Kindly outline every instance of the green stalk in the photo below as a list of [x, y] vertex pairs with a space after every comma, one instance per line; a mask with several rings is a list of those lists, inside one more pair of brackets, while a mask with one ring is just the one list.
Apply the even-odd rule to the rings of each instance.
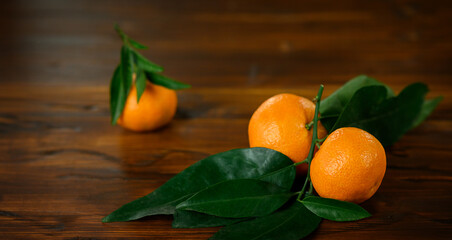
[[318, 123], [318, 118], [319, 112], [320, 102], [324, 87], [323, 85], [320, 85], [320, 87], [317, 95], [315, 99], [316, 102], [315, 113], [313, 121], [313, 131], [312, 140], [309, 153], [307, 158], [305, 161], [307, 162], [308, 166], [308, 170], [305, 182], [302, 189], [299, 193], [297, 199], [300, 200], [303, 195], [308, 184], [309, 183], [310, 183], [309, 192], [307, 193], [311, 194], [313, 190], [312, 183], [310, 180], [310, 168], [311, 162], [313, 158], [315, 148], [318, 141], [317, 135]]
[[308, 160], [306, 159], [300, 162], [295, 163], [292, 165], [296, 166], [306, 163], [308, 163]]
[[128, 41], [127, 40], [127, 37], [119, 26], [118, 24], [115, 24], [114, 28], [116, 31], [118, 35], [119, 35], [123, 42], [124, 44], [129, 45], [125, 43]]

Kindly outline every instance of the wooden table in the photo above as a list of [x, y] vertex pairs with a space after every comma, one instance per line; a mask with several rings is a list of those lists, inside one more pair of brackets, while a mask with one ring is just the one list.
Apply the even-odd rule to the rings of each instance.
[[[133, 222], [101, 224], [101, 218], [123, 204], [151, 192], [186, 167], [207, 156], [234, 148], [248, 147], [247, 124], [252, 113], [263, 100], [277, 93], [290, 92], [312, 98], [322, 82], [325, 86], [325, 97], [349, 79], [363, 72], [388, 84], [398, 91], [408, 84], [418, 81], [427, 83], [431, 90], [429, 97], [443, 95], [445, 99], [426, 122], [406, 135], [388, 151], [388, 169], [381, 187], [374, 197], [362, 205], [374, 215], [363, 221], [344, 223], [324, 221], [311, 239], [452, 239], [452, 67], [451, 1], [323, 1], [138, 1], [46, 1], [10, 1], [2, 3], [0, 10], [0, 62], [0, 239], [206, 239], [219, 228], [193, 229], [171, 229], [171, 216], [156, 216]], [[142, 134], [131, 132], [109, 124], [108, 87], [111, 75], [119, 59], [120, 41], [112, 28], [116, 22], [132, 37], [150, 47], [143, 54], [165, 67], [167, 75], [193, 85], [192, 89], [180, 91], [178, 113], [170, 125], [158, 131]]]

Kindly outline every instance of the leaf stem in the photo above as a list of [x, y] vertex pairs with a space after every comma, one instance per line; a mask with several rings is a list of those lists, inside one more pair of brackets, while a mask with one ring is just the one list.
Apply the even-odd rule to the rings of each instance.
[[318, 142], [315, 143], [315, 144], [318, 149], [321, 147], [320, 143]]
[[308, 156], [305, 161], [309, 164], [306, 178], [302, 189], [299, 193], [297, 199], [300, 200], [304, 195], [308, 182], [309, 182], [309, 194], [312, 194], [313, 189], [312, 184], [310, 180], [310, 168], [311, 162], [313, 158], [314, 152], [316, 145], [316, 143], [318, 143], [317, 133], [318, 125], [318, 118], [319, 112], [320, 102], [324, 87], [325, 86], [321, 85], [320, 86], [317, 96], [315, 98], [315, 102], [316, 104], [314, 118], [312, 122], [313, 124], [313, 129], [312, 140], [309, 153]]
[[321, 85], [320, 86], [318, 93], [316, 97], [316, 104], [314, 117], [313, 122], [314, 122], [313, 127], [312, 143], [310, 149], [308, 156], [308, 158], [309, 165], [312, 160], [315, 148], [315, 143], [317, 140], [318, 121], [319, 110], [321, 99], [320, 101], [323, 91], [324, 87], [325, 86]]
[[309, 167], [308, 169], [308, 173], [306, 177], [305, 182], [302, 189], [298, 194], [297, 199], [300, 200], [304, 194], [307, 184], [308, 181], [310, 181], [309, 172]]
[[313, 186], [312, 181], [308, 181], [310, 182], [310, 186], [308, 192], [309, 195], [312, 195], [313, 190]]
[[115, 24], [114, 28], [119, 36], [120, 36], [124, 44], [128, 45], [127, 36], [122, 30], [119, 26], [118, 24]]
[[295, 163], [292, 165], [297, 166], [308, 162], [307, 157], [306, 159], [300, 162]]

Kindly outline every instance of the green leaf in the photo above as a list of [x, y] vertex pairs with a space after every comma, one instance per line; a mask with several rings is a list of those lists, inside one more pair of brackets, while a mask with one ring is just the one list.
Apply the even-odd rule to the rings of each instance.
[[128, 94], [132, 85], [133, 79], [133, 60], [130, 48], [124, 45], [121, 49], [121, 62], [120, 66], [121, 66], [122, 79], [126, 96], [128, 96]]
[[394, 92], [387, 86], [373, 78], [364, 75], [360, 75], [352, 79], [346, 83], [340, 88], [333, 93], [328, 97], [322, 100], [320, 110], [321, 121], [323, 126], [330, 132], [341, 113], [352, 97], [357, 91], [363, 87], [370, 86], [384, 86], [387, 91], [387, 97], [391, 97], [394, 96]]
[[117, 33], [121, 38], [123, 41], [124, 42], [127, 37], [119, 26], [118, 24], [115, 24], [114, 28]]
[[237, 218], [263, 216], [268, 214], [279, 208], [288, 201], [293, 194], [286, 189], [279, 187], [274, 184], [255, 179], [233, 179], [213, 185], [197, 193], [185, 201], [179, 204], [176, 208], [182, 210], [188, 210], [195, 211], [221, 217]]
[[146, 88], [146, 77], [143, 70], [139, 70], [137, 73], [136, 77], [136, 81], [137, 97], [137, 103], [138, 103], [142, 95]]
[[[197, 162], [174, 177], [153, 192], [148, 195], [126, 204], [103, 219], [103, 222], [126, 221], [137, 219], [146, 216], [160, 214], [174, 214], [175, 208], [178, 204], [184, 201], [196, 193], [210, 186], [223, 181], [234, 179], [247, 179], [256, 178], [293, 164], [292, 160], [283, 154], [273, 150], [264, 148], [247, 148], [245, 149], [236, 149], [213, 155]], [[284, 188], [290, 189], [294, 179], [292, 173], [273, 183]]]
[[150, 82], [155, 83], [153, 84], [159, 85], [165, 87], [169, 89], [177, 90], [189, 88], [191, 87], [190, 85], [180, 82], [177, 81], [159, 74], [147, 71], [146, 74]]
[[333, 199], [311, 196], [305, 198], [301, 201], [309, 210], [318, 216], [329, 220], [336, 221], [354, 221], [369, 217], [372, 215], [358, 205], [350, 202], [341, 201]]
[[410, 129], [415, 119], [418, 115], [422, 106], [424, 97], [428, 90], [426, 85], [421, 83], [415, 83], [406, 87], [397, 97], [387, 98], [387, 91], [385, 87], [381, 86], [370, 86], [359, 89], [353, 96], [342, 112], [331, 131], [343, 127], [356, 127], [364, 130], [375, 136], [381, 142], [384, 147], [389, 146], [396, 142], [400, 137]]
[[427, 100], [425, 100], [421, 108], [421, 110], [419, 114], [414, 121], [412, 125], [411, 129], [416, 127], [420, 125], [433, 111], [437, 106], [443, 99], [442, 95], [433, 99]]
[[174, 214], [174, 219], [172, 223], [172, 228], [197, 228], [212, 227], [228, 225], [242, 221], [246, 220], [248, 218], [227, 218], [210, 215], [193, 211], [180, 210], [176, 210]]
[[147, 49], [147, 47], [128, 37], [122, 30], [117, 23], [114, 27], [116, 31], [121, 38], [124, 44], [128, 44], [128, 43], [137, 49]]
[[147, 59], [142, 55], [135, 51], [133, 51], [133, 54], [137, 62], [138, 67], [142, 69], [147, 72], [162, 72], [163, 70], [164, 69], [160, 66], [154, 63], [153, 63]]
[[341, 127], [348, 126], [347, 123], [355, 121], [359, 121], [364, 119], [371, 118], [368, 116], [373, 116], [373, 114], [378, 113], [377, 109], [387, 98], [386, 91], [384, 87], [380, 86], [369, 86], [361, 88], [357, 91], [346, 105], [337, 119], [334, 125], [331, 129], [331, 132]]
[[129, 43], [135, 48], [138, 49], [147, 49], [148, 47], [130, 38], [128, 38]]
[[322, 219], [307, 209], [305, 206], [296, 200], [289, 208], [273, 213], [273, 214], [247, 221], [241, 222], [227, 226], [221, 229], [213, 236], [209, 239], [216, 240], [228, 240], [232, 239], [237, 240], [272, 240], [276, 239], [281, 240], [291, 240], [300, 239], [312, 233], [318, 226]]
[[[147, 59], [142, 55], [136, 51], [131, 48], [131, 46], [137, 49], [146, 49], [147, 47], [141, 44], [130, 38], [120, 29], [118, 24], [116, 24], [115, 29], [120, 37], [121, 37], [124, 44], [121, 50], [121, 64], [124, 86], [128, 93], [132, 84], [132, 73], [137, 71], [137, 75], [142, 69], [146, 74], [146, 76], [149, 81], [157, 85], [165, 87], [169, 89], [178, 90], [192, 87], [188, 84], [186, 84], [158, 74], [156, 74], [163, 71], [162, 67], [152, 62]], [[137, 98], [138, 102], [141, 96], [140, 91], [138, 91]], [[143, 85], [139, 85], [141, 86], [137, 86], [137, 90], [141, 90]]]
[[[176, 210], [176, 212], [174, 215], [173, 227], [180, 228], [212, 227], [218, 226], [222, 226], [245, 220], [242, 218], [225, 218], [192, 211]], [[276, 184], [279, 186], [290, 190], [296, 174], [295, 168], [293, 164], [290, 165], [273, 172], [264, 175], [257, 178], [264, 181]]]
[[122, 80], [121, 66], [119, 64], [115, 70], [111, 80], [110, 87], [110, 106], [111, 120], [111, 124], [114, 125], [116, 124], [117, 120], [120, 116], [125, 105], [126, 99], [127, 99], [127, 95], [125, 90], [124, 83]]
[[296, 170], [295, 166], [292, 164], [285, 167], [279, 169], [275, 171], [268, 173], [265, 174], [256, 178], [257, 179], [267, 182], [272, 183], [282, 188], [284, 188], [288, 190], [288, 192], [291, 188], [296, 175]]

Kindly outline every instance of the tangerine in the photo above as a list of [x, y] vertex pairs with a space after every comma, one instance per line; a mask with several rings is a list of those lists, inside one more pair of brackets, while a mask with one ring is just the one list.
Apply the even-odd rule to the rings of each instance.
[[[313, 132], [312, 127], [308, 130], [306, 124], [310, 123], [313, 119], [315, 114], [315, 104], [311, 101], [303, 97], [287, 93], [283, 93], [274, 96], [268, 99], [259, 106], [250, 119], [248, 130], [250, 147], [266, 147], [280, 152], [286, 155], [294, 162], [300, 162], [307, 158], [311, 145]], [[318, 138], [322, 138], [326, 136], [327, 132], [320, 122], [318, 124]], [[302, 164], [297, 167], [297, 173], [307, 173], [307, 164]]]
[[312, 160], [310, 168], [310, 175], [314, 188], [321, 197], [330, 198], [357, 203], [361, 203], [372, 197], [379, 187], [385, 174], [386, 166], [386, 157], [384, 148], [378, 140], [372, 135], [364, 130], [352, 127], [345, 127], [333, 131], [326, 139]]
[[171, 121], [175, 114], [177, 106], [177, 96], [175, 91], [164, 87], [147, 82], [146, 87], [138, 103], [137, 102], [137, 91], [134, 83], [132, 86], [128, 96], [122, 113], [117, 122], [118, 124], [127, 129], [140, 132], [153, 130], [162, 127]]

